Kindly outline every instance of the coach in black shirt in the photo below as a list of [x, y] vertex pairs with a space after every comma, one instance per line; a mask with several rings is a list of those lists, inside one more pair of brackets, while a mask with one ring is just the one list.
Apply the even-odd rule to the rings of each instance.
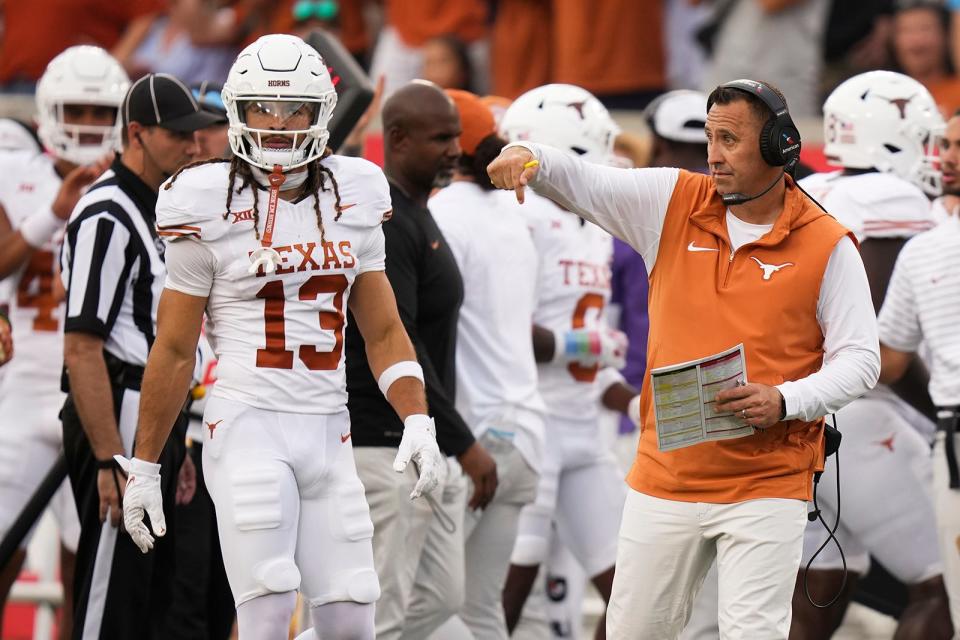
[[[125, 479], [112, 458], [116, 454], [131, 456], [138, 414], [140, 379], [155, 336], [157, 303], [165, 280], [162, 245], [155, 228], [155, 207], [159, 185], [197, 152], [193, 132], [213, 121], [213, 117], [200, 111], [187, 88], [172, 76], [151, 74], [133, 83], [123, 103], [123, 153], [79, 201], [70, 218], [61, 257], [61, 268], [66, 291], [64, 358], [67, 397], [61, 414], [65, 455], [81, 524], [74, 583], [74, 640], [154, 638], [170, 597], [173, 561], [171, 536], [159, 539], [153, 553], [144, 556], [127, 535], [119, 536], [120, 502]], [[169, 440], [162, 458], [164, 470], [177, 469], [183, 456], [183, 432]], [[172, 506], [175, 477], [164, 475], [165, 512]]]
[[[496, 466], [454, 407], [456, 331], [464, 287], [455, 259], [425, 204], [435, 183], [449, 179], [460, 154], [458, 139], [460, 132], [459, 116], [451, 100], [435, 85], [416, 81], [398, 90], [384, 106], [385, 172], [391, 184], [393, 215], [383, 226], [386, 248], [386, 272], [395, 294], [400, 315], [414, 345], [423, 370], [430, 412], [435, 420], [439, 447], [449, 456], [454, 456], [476, 488], [468, 506], [482, 509], [492, 497], [496, 487]], [[429, 593], [445, 593], [435, 585], [425, 590], [417, 589], [416, 576], [423, 546], [445, 548], [459, 543], [462, 563], [462, 537], [451, 532], [449, 524], [462, 522], [462, 503], [432, 505], [408, 499], [417, 478], [411, 466], [403, 476], [391, 470], [404, 427], [379, 389], [367, 363], [364, 343], [351, 317], [346, 342], [348, 404], [357, 465], [374, 522], [374, 556], [383, 592], [376, 611], [377, 638], [400, 638], [409, 610], [427, 618], [434, 608], [441, 623], [458, 602], [431, 601]], [[433, 492], [436, 499], [457, 494], [453, 490], [462, 480], [459, 468], [453, 462], [447, 490]], [[445, 591], [455, 600], [463, 585]]]

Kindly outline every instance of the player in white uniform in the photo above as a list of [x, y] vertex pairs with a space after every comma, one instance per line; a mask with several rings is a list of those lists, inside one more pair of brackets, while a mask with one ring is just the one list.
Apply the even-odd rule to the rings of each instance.
[[[89, 46], [70, 47], [51, 61], [39, 82], [36, 96], [40, 123], [39, 134], [49, 153], [40, 155], [34, 148], [0, 153], [0, 276], [12, 291], [9, 312], [17, 354], [5, 369], [6, 375], [0, 388], [0, 535], [5, 534], [60, 454], [62, 437], [58, 414], [65, 398], [59, 386], [63, 356], [63, 299], [56, 287], [55, 264], [65, 223], [86, 186], [104, 171], [119, 143], [119, 108], [129, 81], [121, 66], [103, 49]], [[79, 520], [67, 479], [51, 502], [58, 523], [65, 552], [61, 553], [66, 601], [63, 631], [70, 631], [73, 554], [79, 538]], [[6, 567], [0, 580], [0, 610], [25, 558], [25, 546]]]
[[[619, 398], [609, 407], [622, 411], [634, 400], [633, 413], [640, 415], [637, 391], [627, 387], [614, 370], [625, 366], [627, 337], [607, 324], [603, 311], [609, 299], [613, 242], [608, 232], [584, 221], [544, 197], [533, 195], [521, 209], [539, 254], [538, 296], [533, 329], [534, 350], [538, 361], [539, 389], [547, 408], [545, 447], [537, 500], [523, 509], [503, 601], [509, 626], [515, 626], [541, 564], [548, 560], [554, 520], [556, 530], [605, 600], [610, 599], [620, 519], [626, 491], [621, 471], [600, 433], [598, 396], [604, 395], [606, 402]], [[571, 85], [553, 84], [534, 89], [519, 97], [505, 112], [499, 127], [509, 141], [526, 140], [552, 145], [599, 164], [613, 164], [613, 143], [618, 129], [604, 106], [586, 90]], [[613, 369], [614, 377], [598, 373], [606, 367]]]
[[[837, 412], [837, 426], [843, 434], [839, 531], [835, 532], [846, 556], [850, 576], [839, 603], [828, 609], [815, 609], [804, 594], [804, 568], [828, 535], [818, 519], [808, 524], [805, 534], [803, 560], [794, 598], [792, 638], [827, 639], [840, 624], [859, 577], [867, 573], [871, 555], [908, 587], [909, 602], [899, 621], [902, 637], [949, 638], [949, 613], [936, 534], [936, 523], [931, 493], [932, 469], [930, 446], [936, 426], [884, 385], [879, 386]], [[842, 170], [810, 176], [799, 183], [858, 238], [877, 311], [882, 303], [897, 253], [907, 239], [933, 226], [928, 197], [940, 193], [939, 174], [931, 156], [944, 125], [933, 98], [920, 83], [899, 73], [876, 71], [857, 75], [837, 87], [824, 103], [825, 155]], [[835, 545], [830, 542], [817, 557], [806, 577], [815, 600], [826, 601], [840, 590], [843, 564]], [[817, 497], [824, 520], [832, 526], [838, 506], [836, 492], [836, 465], [828, 460]]]
[[446, 469], [426, 407], [420, 367], [398, 316], [384, 268], [384, 241], [380, 224], [392, 211], [387, 182], [379, 168], [363, 160], [329, 155], [327, 126], [337, 99], [326, 65], [316, 51], [294, 36], [269, 35], [248, 46], [235, 61], [223, 90], [235, 160], [189, 166], [162, 186], [157, 207], [157, 227], [168, 242], [166, 261], [168, 277], [158, 312], [158, 332], [144, 376], [135, 459], [121, 462], [130, 470], [124, 500], [125, 528], [145, 553], [154, 541], [142, 517], [148, 514], [154, 535], [165, 533], [156, 459], [189, 386], [203, 313], [207, 312], [207, 334], [218, 358], [217, 381], [204, 413], [203, 474], [216, 509], [224, 562], [236, 605], [241, 640], [285, 639], [299, 588], [310, 607], [314, 627], [299, 636], [300, 640], [374, 638], [374, 604], [380, 591], [372, 554], [372, 524], [352, 455], [344, 373], [343, 338], [348, 304], [366, 340], [371, 368], [406, 426], [394, 468], [401, 472], [412, 459], [421, 475], [411, 498], [435, 487]]

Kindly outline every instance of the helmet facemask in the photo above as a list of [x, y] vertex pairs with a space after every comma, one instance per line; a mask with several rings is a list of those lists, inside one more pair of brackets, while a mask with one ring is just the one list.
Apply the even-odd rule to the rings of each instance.
[[333, 90], [319, 96], [292, 96], [288, 97], [238, 96], [228, 104], [228, 116], [230, 120], [229, 139], [234, 154], [256, 167], [270, 172], [278, 164], [284, 172], [303, 166], [322, 155], [329, 137], [327, 126], [336, 103], [336, 95]]

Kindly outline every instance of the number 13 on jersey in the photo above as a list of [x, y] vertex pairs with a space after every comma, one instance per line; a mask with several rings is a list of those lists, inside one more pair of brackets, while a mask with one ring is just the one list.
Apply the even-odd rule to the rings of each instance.
[[297, 356], [310, 371], [335, 370], [338, 365], [343, 351], [343, 329], [345, 324], [344, 295], [350, 283], [344, 274], [315, 275], [302, 284], [297, 291], [297, 299], [304, 302], [316, 301], [327, 294], [333, 294], [332, 303], [334, 310], [318, 310], [318, 331], [333, 331], [334, 345], [330, 351], [319, 351], [317, 346], [309, 344], [287, 345], [285, 309], [287, 300], [283, 280], [275, 280], [265, 283], [255, 296], [264, 300], [265, 347], [256, 351], [256, 366], [260, 368], [293, 369], [294, 355], [292, 348], [296, 346]]

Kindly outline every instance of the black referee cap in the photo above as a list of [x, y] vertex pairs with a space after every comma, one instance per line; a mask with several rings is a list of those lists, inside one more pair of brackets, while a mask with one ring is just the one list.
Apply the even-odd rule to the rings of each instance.
[[217, 116], [201, 108], [188, 88], [173, 75], [159, 73], [146, 75], [132, 84], [125, 97], [123, 105], [123, 122], [125, 126], [134, 121], [146, 126], [158, 126], [172, 131], [188, 133], [202, 129], [220, 121]]

